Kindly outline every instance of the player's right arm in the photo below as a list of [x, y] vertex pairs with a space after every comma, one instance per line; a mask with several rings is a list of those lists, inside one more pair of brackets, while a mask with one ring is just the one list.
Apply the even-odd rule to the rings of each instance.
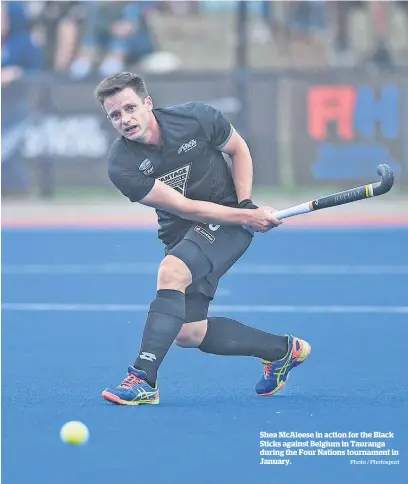
[[159, 180], [156, 180], [150, 192], [144, 197], [139, 202], [145, 205], [166, 211], [185, 219], [198, 222], [218, 224], [245, 225], [258, 232], [265, 232], [276, 226], [282, 223], [273, 216], [273, 209], [269, 207], [262, 207], [255, 210], [251, 209], [238, 209], [224, 206], [204, 201], [193, 200], [185, 197], [175, 190]]
[[228, 207], [204, 201], [200, 201], [187, 198], [161, 181], [145, 175], [135, 165], [131, 155], [119, 139], [112, 147], [109, 159], [109, 176], [112, 182], [130, 201], [135, 202], [171, 213], [185, 219], [205, 223], [239, 225], [245, 225], [257, 232], [265, 232], [282, 223], [273, 216], [274, 209], [270, 207], [263, 207], [256, 209], [241, 209]]

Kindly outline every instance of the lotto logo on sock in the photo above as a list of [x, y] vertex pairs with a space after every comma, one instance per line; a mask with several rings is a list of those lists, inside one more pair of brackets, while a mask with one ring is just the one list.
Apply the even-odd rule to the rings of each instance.
[[155, 359], [156, 361], [156, 356], [154, 354], [146, 352], [142, 352], [140, 355], [140, 358], [146, 360], [153, 362]]

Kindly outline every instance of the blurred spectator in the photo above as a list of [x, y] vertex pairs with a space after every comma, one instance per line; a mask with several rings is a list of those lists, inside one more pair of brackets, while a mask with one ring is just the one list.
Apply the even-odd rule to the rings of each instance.
[[262, 44], [269, 42], [273, 38], [276, 43], [282, 51], [286, 51], [289, 37], [289, 26], [290, 21], [289, 16], [291, 11], [290, 2], [283, 0], [265, 0], [260, 2], [260, 18], [258, 22], [256, 22], [252, 37], [255, 42]]
[[291, 53], [295, 43], [299, 41], [309, 47], [312, 46], [313, 42], [321, 39], [322, 35], [325, 34], [327, 25], [326, 10], [326, 2], [318, 0], [308, 1], [275, 1], [268, 0], [260, 2], [260, 14], [257, 18], [252, 33], [252, 39], [255, 43], [262, 44], [267, 44], [273, 39], [279, 53], [289, 56], [295, 56], [295, 65], [302, 55], [298, 52]]
[[2, 136], [2, 195], [13, 193], [24, 193], [28, 187], [27, 175], [22, 162], [21, 151], [22, 140], [28, 123], [29, 111], [27, 90], [23, 84], [25, 74], [32, 73], [40, 70], [42, 62], [40, 51], [33, 42], [30, 35], [26, 13], [23, 5], [19, 2], [4, 2], [1, 6], [2, 13], [1, 20], [2, 59], [1, 76], [2, 98], [2, 124], [1, 128]]
[[319, 0], [313, 0], [311, 1], [294, 1], [290, 2], [290, 11], [289, 28], [293, 37], [308, 38], [323, 33], [326, 27], [326, 2]]
[[279, 35], [280, 30], [273, 26], [274, 22], [273, 7], [271, 0], [266, 0], [261, 2], [261, 10], [259, 19], [257, 19], [252, 32], [252, 40], [257, 43], [261, 44], [265, 44], [271, 40], [273, 30], [275, 35]]
[[33, 30], [34, 34], [43, 45], [46, 69], [61, 72], [67, 71], [73, 60], [78, 48], [81, 28], [87, 15], [86, 2], [76, 1], [37, 1], [29, 3]]
[[390, 4], [382, 1], [372, 1], [369, 6], [374, 40], [374, 46], [373, 51], [368, 54], [366, 68], [374, 70], [390, 70], [394, 68], [394, 61], [388, 44], [388, 40], [390, 33], [389, 17], [390, 13]]
[[98, 60], [98, 54], [102, 51], [102, 61], [99, 66], [99, 72], [104, 76], [108, 76], [116, 72], [124, 70], [126, 63], [131, 62], [137, 62], [155, 51], [155, 47], [147, 21], [147, 8], [151, 7], [152, 2], [137, 2], [105, 1], [103, 2], [87, 2], [87, 18], [85, 22], [85, 32], [79, 52], [70, 69], [71, 76], [76, 79], [81, 79], [91, 73]]
[[349, 25], [348, 18], [349, 20], [350, 11], [354, 6], [355, 2], [334, 1], [330, 4], [332, 12], [332, 19], [334, 23], [334, 32], [333, 47], [336, 53], [342, 54], [349, 51], [350, 46], [348, 33]]
[[382, 70], [386, 71], [390, 71], [395, 68], [394, 60], [390, 50], [385, 40], [383, 39], [377, 39], [372, 53], [369, 54], [366, 61], [365, 66], [366, 69], [373, 72]]
[[1, 26], [2, 60], [1, 83], [3, 88], [22, 78], [24, 72], [41, 69], [41, 54], [39, 49], [33, 42], [31, 38], [26, 13], [23, 5], [19, 2], [3, 2], [1, 6]]

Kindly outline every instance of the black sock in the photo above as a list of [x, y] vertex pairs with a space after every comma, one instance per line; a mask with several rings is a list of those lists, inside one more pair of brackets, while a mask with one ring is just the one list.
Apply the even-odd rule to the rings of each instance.
[[185, 319], [185, 294], [179, 291], [167, 289], [157, 290], [157, 297], [151, 304], [143, 334], [142, 342], [139, 355], [133, 366], [137, 369], [145, 371], [148, 374], [146, 380], [149, 385], [154, 386], [156, 381], [158, 369], [165, 356], [176, 337], [180, 331]]
[[221, 355], [230, 355], [253, 356], [270, 361], [274, 361], [282, 358], [287, 354], [288, 348], [288, 340], [286, 336], [278, 336], [253, 328], [246, 326], [239, 322], [228, 318], [218, 317], [210, 317], [208, 320], [208, 329], [203, 341], [199, 347], [200, 350], [206, 353]]

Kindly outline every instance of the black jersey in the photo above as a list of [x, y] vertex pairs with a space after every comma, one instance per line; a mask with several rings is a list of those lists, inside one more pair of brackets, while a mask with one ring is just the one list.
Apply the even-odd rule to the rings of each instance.
[[[135, 202], [145, 197], [153, 187], [155, 178], [162, 181], [188, 198], [212, 202], [223, 205], [237, 206], [237, 197], [230, 167], [220, 151], [226, 144], [232, 135], [232, 126], [219, 111], [202, 102], [191, 102], [162, 109], [154, 109], [153, 112], [160, 126], [163, 141], [159, 147], [129, 140], [123, 137], [117, 139], [111, 149], [108, 161], [108, 173], [112, 182], [130, 201]], [[165, 245], [171, 247], [181, 240], [193, 223], [163, 210], [156, 210], [160, 227], [158, 235]]]

